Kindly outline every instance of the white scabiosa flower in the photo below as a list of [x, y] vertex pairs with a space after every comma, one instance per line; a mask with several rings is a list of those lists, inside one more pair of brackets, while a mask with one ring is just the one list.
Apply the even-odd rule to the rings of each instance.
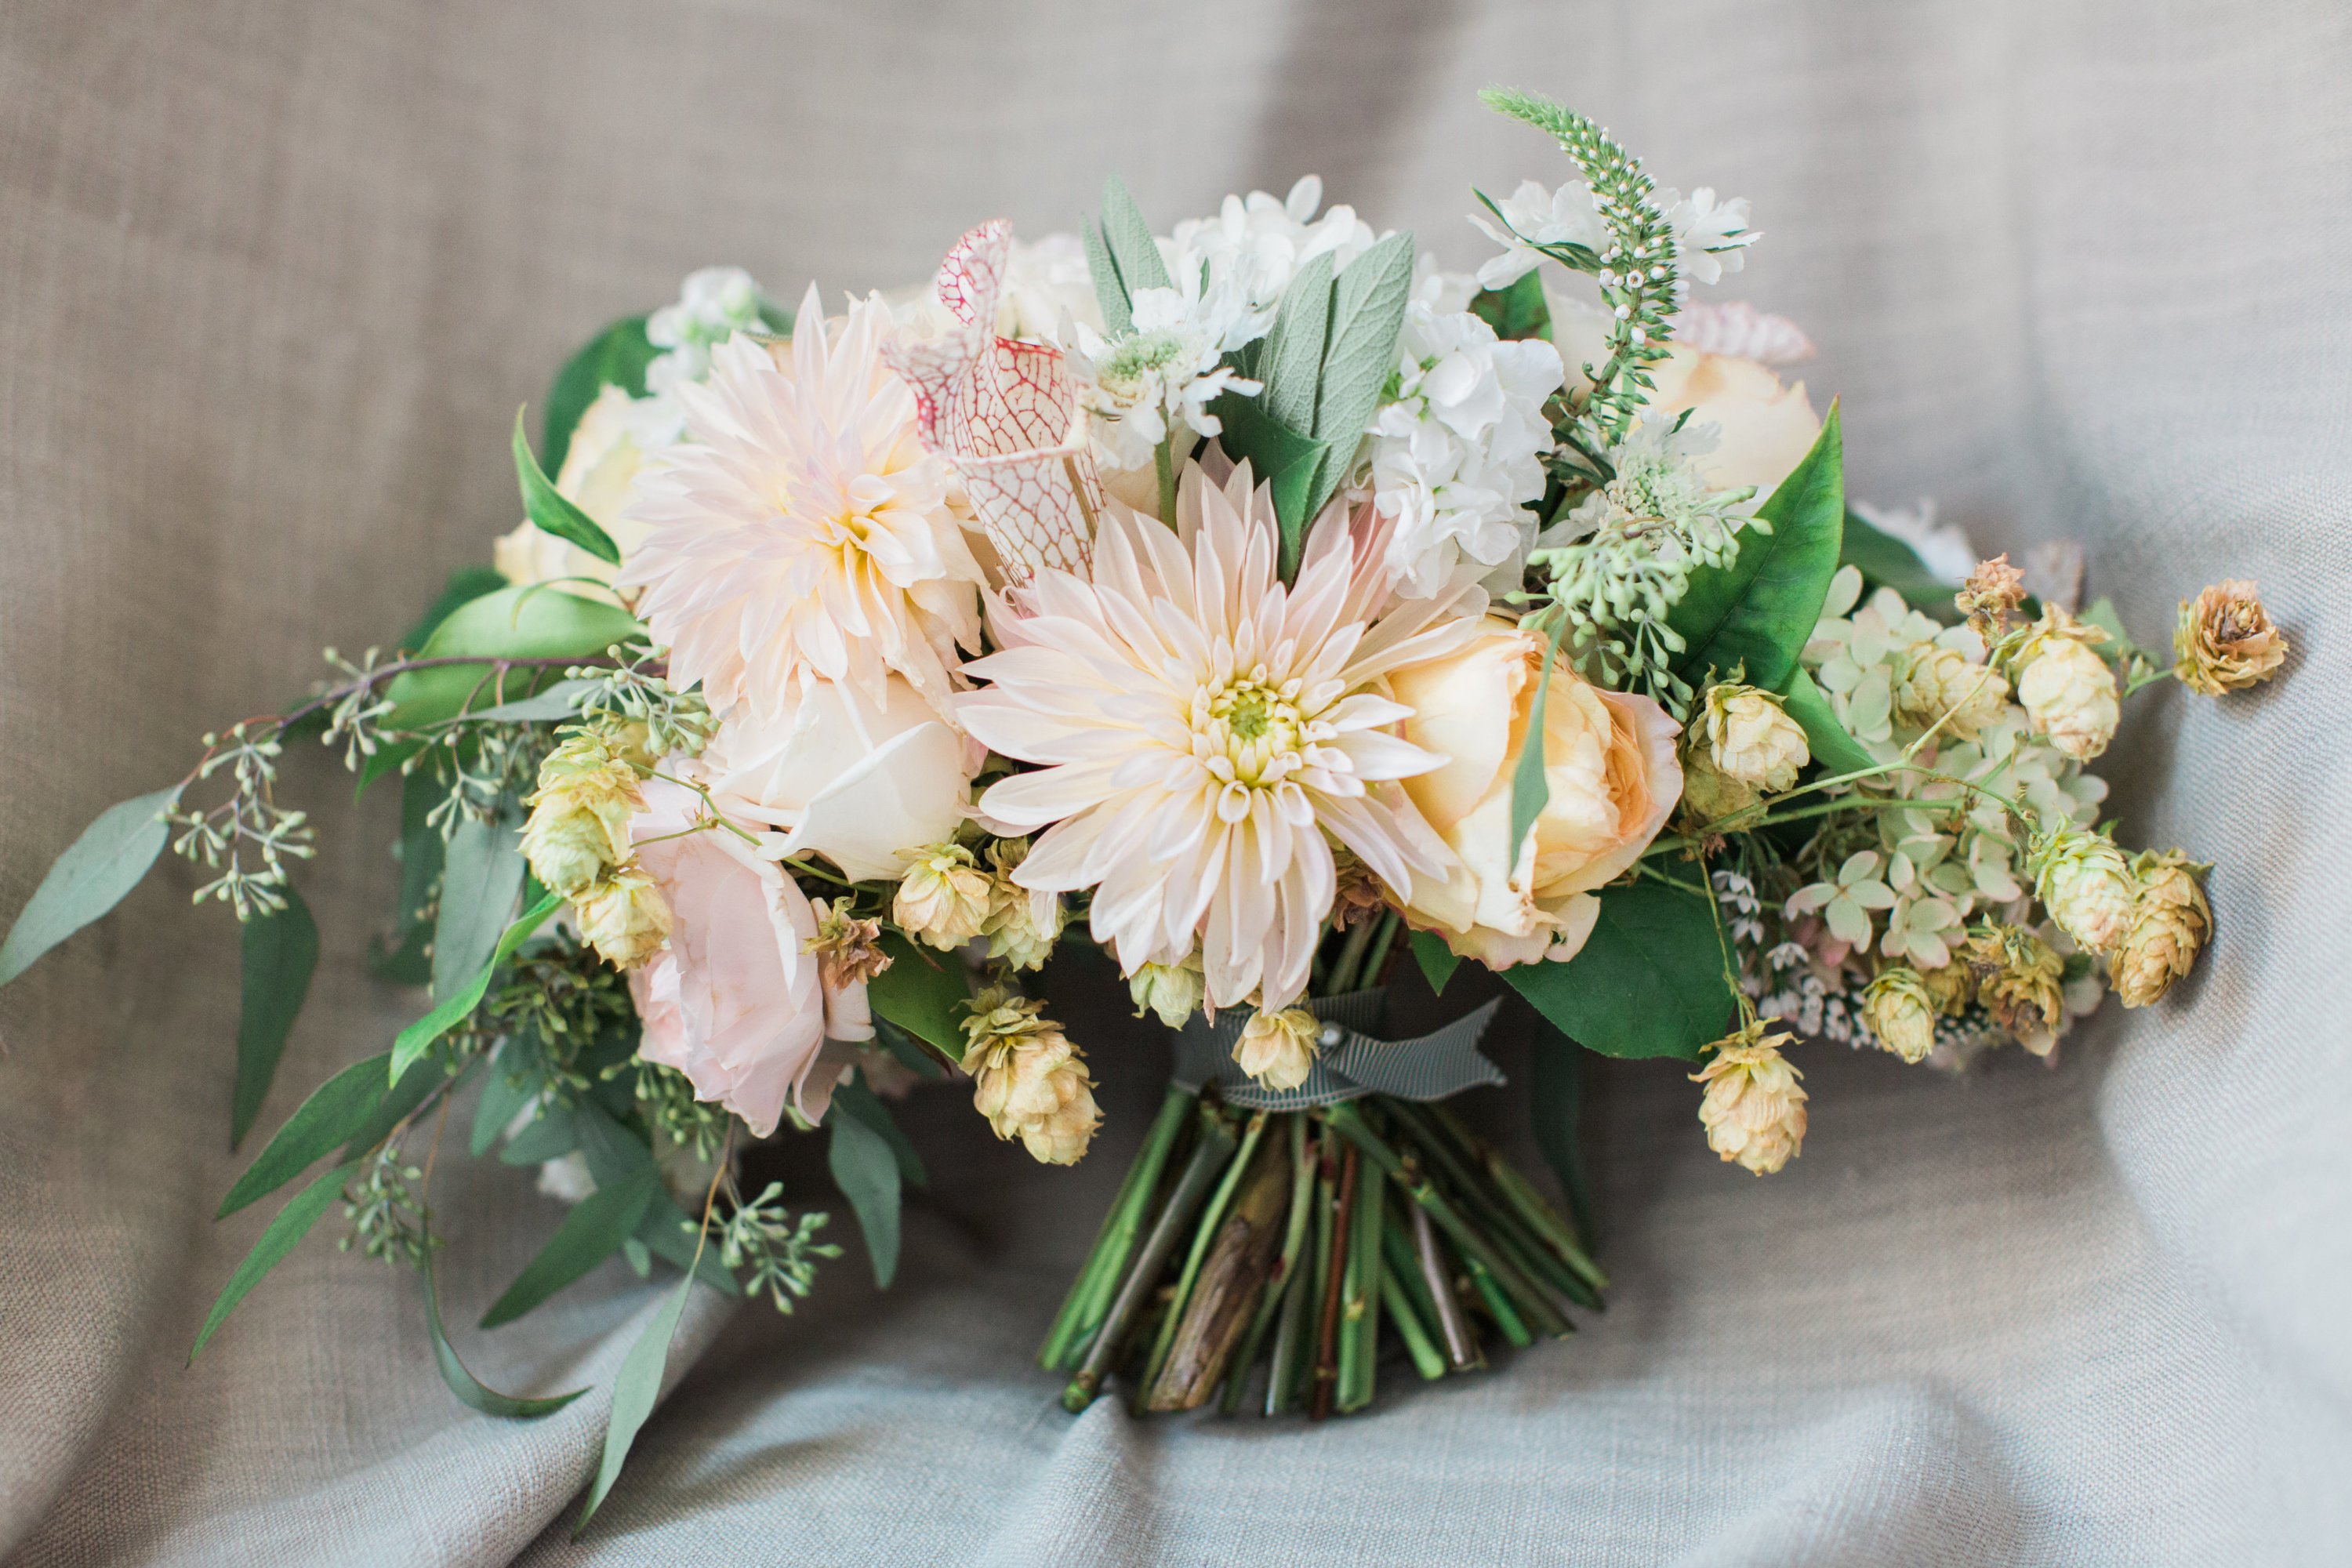
[[1503, 220], [1499, 225], [1487, 215], [1471, 214], [1470, 221], [1506, 250], [1480, 266], [1476, 277], [1482, 289], [1505, 289], [1546, 259], [1538, 245], [1575, 245], [1598, 252], [1605, 246], [1606, 232], [1592, 203], [1590, 187], [1581, 182], [1570, 182], [1551, 192], [1534, 180], [1523, 181], [1510, 196], [1494, 203]]
[[1539, 456], [1552, 441], [1541, 410], [1564, 374], [1558, 353], [1544, 342], [1501, 342], [1486, 321], [1467, 311], [1442, 313], [1433, 308], [1444, 279], [1430, 276], [1418, 286], [1400, 338], [1397, 394], [1379, 410], [1371, 425], [1371, 470], [1375, 503], [1381, 516], [1393, 521], [1387, 563], [1404, 594], [1421, 597], [1440, 592], [1465, 559], [1486, 569], [1507, 567], [1523, 558], [1535, 537], [1536, 522], [1524, 507], [1542, 495], [1545, 480]]
[[742, 702], [778, 721], [820, 679], [847, 682], [879, 706], [894, 670], [943, 712], [959, 647], [978, 647], [980, 571], [948, 501], [950, 474], [918, 438], [915, 395], [882, 359], [893, 320], [878, 296], [853, 304], [845, 321], [830, 331], [814, 285], [804, 298], [788, 353], [740, 336], [716, 348], [709, 384], [678, 387], [693, 444], [677, 447], [669, 467], [642, 480], [632, 514], [651, 527], [619, 581], [645, 590], [637, 606], [656, 641], [671, 647], [670, 679], [681, 688], [698, 680], [711, 707], [722, 713]]
[[1133, 331], [1109, 341], [1081, 326], [1071, 365], [1082, 379], [1080, 397], [1089, 411], [1093, 446], [1099, 461], [1110, 469], [1129, 470], [1151, 465], [1158, 447], [1180, 426], [1188, 431], [1181, 451], [1189, 451], [1192, 437], [1215, 437], [1223, 427], [1207, 405], [1227, 391], [1254, 395], [1262, 386], [1222, 363], [1226, 353], [1256, 335], [1252, 316], [1238, 290], [1213, 278], [1204, 292], [1197, 272], [1184, 279], [1184, 287], [1139, 289], [1132, 299]]

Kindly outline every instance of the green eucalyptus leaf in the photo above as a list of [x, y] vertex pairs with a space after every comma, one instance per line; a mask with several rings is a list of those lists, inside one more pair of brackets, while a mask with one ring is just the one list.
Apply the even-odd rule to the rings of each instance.
[[1891, 587], [1912, 606], [1949, 624], [1959, 617], [1953, 598], [1958, 585], [1943, 581], [1930, 570], [1910, 544], [1880, 529], [1849, 508], [1844, 514], [1839, 564], [1855, 566], [1870, 587]]
[[950, 1058], [960, 1061], [968, 1044], [961, 1023], [970, 994], [961, 963], [955, 956], [917, 947], [895, 931], [885, 931], [880, 944], [892, 960], [890, 966], [867, 983], [867, 1001], [873, 1013], [940, 1049]]
[[563, 903], [559, 895], [549, 893], [507, 928], [489, 958], [470, 982], [446, 998], [428, 1014], [399, 1033], [390, 1058], [390, 1076], [396, 1082], [433, 1043], [471, 1013], [483, 998], [494, 972]]
[[891, 1142], [855, 1114], [836, 1114], [826, 1118], [832, 1132], [828, 1149], [828, 1167], [835, 1181], [849, 1202], [863, 1231], [877, 1287], [887, 1288], [895, 1276], [900, 1247], [901, 1172]]
[[1669, 624], [1686, 642], [1685, 651], [1675, 659], [1675, 668], [1697, 686], [1712, 669], [1724, 676], [1743, 666], [1747, 683], [1775, 692], [1784, 689], [1818, 620], [1840, 558], [1843, 515], [1840, 413], [1833, 402], [1812, 448], [1758, 510], [1772, 531], [1742, 531], [1738, 553], [1728, 566], [1694, 570], [1685, 595], [1669, 614]]
[[493, 661], [503, 659], [564, 659], [594, 658], [613, 645], [643, 637], [643, 626], [616, 605], [582, 598], [544, 584], [507, 587], [466, 602], [439, 625], [418, 651], [420, 657], [469, 661], [403, 672], [387, 684], [384, 694], [394, 705], [383, 726], [394, 730], [415, 729], [445, 721], [464, 711], [530, 694], [561, 676], [561, 668], [548, 667], [511, 670], [503, 683], [494, 679]]
[[511, 437], [511, 449], [526, 518], [542, 531], [564, 539], [610, 564], [619, 564], [619, 549], [603, 527], [555, 488], [533, 455], [525, 432], [524, 411], [519, 408]]
[[288, 1255], [338, 1197], [344, 1184], [357, 1173], [357, 1161], [327, 1171], [296, 1196], [274, 1217], [216, 1300], [188, 1354], [191, 1364], [233, 1310], [268, 1272]]
[[232, 1150], [241, 1143], [268, 1094], [291, 1027], [303, 1005], [319, 954], [318, 935], [314, 921], [298, 891], [289, 883], [280, 889], [286, 900], [285, 909], [247, 920], [241, 932], [241, 1008], [237, 1043], [237, 1066], [232, 1109]]
[[439, 1309], [434, 1272], [429, 1253], [420, 1273], [429, 1334], [438, 1367], [450, 1392], [466, 1406], [490, 1416], [513, 1419], [538, 1419], [558, 1411], [588, 1391], [585, 1386], [559, 1395], [528, 1398], [506, 1394], [482, 1384], [464, 1364], [450, 1343]]
[[460, 989], [478, 973], [512, 920], [527, 869], [516, 826], [467, 817], [460, 821], [446, 847], [441, 894], [433, 939], [432, 991], [436, 998], [446, 998]]
[[628, 1182], [611, 1187], [602, 1187], [572, 1207], [551, 1238], [481, 1319], [479, 1326], [487, 1331], [520, 1318], [620, 1250], [634, 1237], [661, 1184], [657, 1168], [648, 1164]]
[[1509, 840], [1515, 858], [1549, 802], [1547, 716], [1549, 687], [1568, 619], [1564, 615], [1555, 616], [1537, 689], [1530, 706], [1520, 755], [1514, 766], [1511, 802], [1511, 836]]
[[446, 789], [427, 771], [422, 770], [403, 779], [401, 836], [397, 846], [401, 871], [392, 938], [372, 954], [372, 966], [380, 977], [404, 985], [428, 985], [432, 978], [431, 953], [436, 921], [426, 915], [445, 865], [446, 847], [440, 829], [429, 820], [431, 810], [446, 795]]
[[1412, 951], [1434, 994], [1441, 994], [1463, 960], [1440, 937], [1432, 932], [1416, 931], [1411, 936]]
[[1552, 340], [1552, 324], [1538, 270], [1530, 270], [1502, 290], [1482, 290], [1473, 298], [1469, 308], [1504, 341], [1539, 339], [1548, 342]]
[[862, 1074], [852, 1073], [835, 1086], [832, 1102], [835, 1109], [859, 1121], [890, 1143], [902, 1178], [907, 1184], [919, 1188], [928, 1186], [928, 1175], [918, 1150], [896, 1122], [882, 1100], [863, 1081]]
[[316, 1162], [348, 1142], [365, 1124], [390, 1089], [385, 1072], [390, 1054], [381, 1053], [342, 1069], [312, 1092], [281, 1127], [252, 1163], [231, 1186], [215, 1214], [223, 1218], [286, 1184]]
[[[369, 787], [380, 779], [398, 773], [406, 762], [425, 749], [425, 742], [418, 737], [381, 742], [374, 752], [361, 758], [353, 795], [354, 801], [363, 798]], [[429, 770], [405, 775], [409, 778], [430, 782], [433, 776]]]
[[1872, 767], [1877, 761], [1845, 729], [1809, 674], [1801, 667], [1792, 674], [1784, 703], [1785, 710], [1803, 729], [1812, 760], [1828, 774], [1841, 774]]
[[164, 813], [176, 803], [182, 785], [175, 785], [114, 805], [100, 815], [51, 867], [0, 945], [0, 986], [15, 979], [51, 948], [112, 910], [145, 875], [165, 846], [170, 833]]
[[[652, 1252], [683, 1269], [693, 1268], [703, 1282], [726, 1294], [740, 1295], [740, 1287], [712, 1249], [697, 1247], [700, 1226], [681, 1208], [665, 1185], [657, 1187], [635, 1235]], [[592, 1101], [580, 1105], [574, 1117], [580, 1149], [599, 1187], [621, 1185], [657, 1163], [645, 1135]]]
[[741, 1287], [722, 1264], [716, 1250], [707, 1247], [697, 1252], [698, 1226], [665, 1190], [656, 1194], [635, 1237], [654, 1254], [682, 1270], [691, 1269], [700, 1282], [726, 1295], [740, 1297]]
[[[535, 1166], [561, 1158], [581, 1149], [583, 1142], [581, 1128], [584, 1111], [551, 1103], [543, 1105], [535, 1118], [521, 1128], [500, 1150], [499, 1157], [503, 1163], [517, 1166]], [[512, 1119], [511, 1112], [505, 1121], [496, 1122], [492, 1137]], [[475, 1136], [479, 1137], [481, 1129], [478, 1124]]]
[[1582, 949], [1570, 961], [1515, 965], [1501, 973], [1549, 1022], [1587, 1048], [1615, 1057], [1671, 1057], [1697, 1061], [1706, 1044], [1720, 1037], [1737, 1003], [1726, 979], [1714, 916], [1702, 897], [1661, 883], [1643, 881], [1602, 889], [1597, 923]]
[[1530, 1120], [1538, 1145], [1562, 1188], [1579, 1239], [1591, 1250], [1595, 1241], [1595, 1210], [1582, 1157], [1580, 1125], [1584, 1103], [1582, 1048], [1545, 1020], [1537, 1021], [1529, 1083]]
[[573, 1533], [575, 1540], [586, 1527], [615, 1481], [636, 1436], [658, 1399], [668, 1351], [695, 1280], [689, 1276], [671, 1293], [625, 1354], [615, 1383], [612, 1406], [599, 1465]]
[[[468, 1139], [468, 1152], [476, 1159], [488, 1153], [506, 1127], [537, 1099], [544, 1084], [536, 1071], [517, 1071], [518, 1059], [527, 1055], [522, 1040], [510, 1037], [489, 1060], [483, 1091], [477, 1104]], [[530, 1125], [536, 1126], [543, 1114]]]
[[[428, 1057], [415, 1063], [387, 1092], [345, 1143], [341, 1158], [354, 1158], [365, 1153], [390, 1136], [394, 1130], [448, 1079], [443, 1064]], [[452, 1099], [484, 1065], [478, 1056], [465, 1062], [449, 1091]]]
[[573, 354], [560, 370], [549, 390], [545, 406], [541, 447], [545, 472], [561, 475], [577, 424], [607, 384], [617, 385], [633, 397], [645, 395], [646, 369], [660, 352], [646, 338], [646, 315], [639, 315], [614, 321]]

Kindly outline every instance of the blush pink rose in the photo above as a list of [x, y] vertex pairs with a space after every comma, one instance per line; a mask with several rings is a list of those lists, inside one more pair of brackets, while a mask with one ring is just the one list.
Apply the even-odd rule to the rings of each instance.
[[807, 898], [782, 868], [723, 826], [677, 835], [694, 822], [700, 802], [691, 790], [656, 779], [645, 784], [647, 809], [631, 822], [638, 860], [656, 881], [674, 915], [668, 946], [628, 977], [643, 1026], [642, 1056], [684, 1072], [703, 1101], [715, 1100], [740, 1116], [757, 1137], [773, 1132], [788, 1097], [810, 1121], [822, 1119], [839, 1073], [840, 1053], [824, 1053], [826, 1040], [863, 1041], [874, 1036], [863, 983], [827, 988], [805, 943], [816, 934], [815, 916]]

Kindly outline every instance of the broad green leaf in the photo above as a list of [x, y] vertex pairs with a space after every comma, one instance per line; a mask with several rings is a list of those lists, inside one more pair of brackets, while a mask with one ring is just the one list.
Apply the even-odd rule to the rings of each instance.
[[1081, 235], [1090, 279], [1105, 321], [1106, 337], [1116, 339], [1132, 331], [1131, 298], [1108, 247], [1095, 223], [1081, 223]]
[[1482, 290], [1472, 299], [1470, 307], [1503, 341], [1538, 339], [1550, 342], [1552, 335], [1550, 313], [1543, 293], [1539, 270], [1531, 270], [1502, 290]]
[[583, 700], [595, 686], [591, 680], [565, 679], [534, 695], [476, 711], [480, 720], [513, 722], [557, 722], [570, 720], [576, 716]]
[[500, 1418], [536, 1419], [555, 1413], [588, 1391], [585, 1386], [562, 1394], [534, 1398], [516, 1397], [488, 1388], [471, 1373], [450, 1344], [437, 1302], [437, 1290], [429, 1254], [421, 1272], [428, 1330], [437, 1365], [448, 1387], [461, 1403], [481, 1414]]
[[603, 527], [555, 488], [532, 453], [525, 431], [524, 410], [519, 407], [510, 442], [525, 515], [540, 531], [566, 540], [609, 564], [619, 564], [619, 550]]
[[[415, 1063], [389, 1089], [347, 1142], [341, 1157], [353, 1158], [367, 1152], [390, 1135], [396, 1126], [418, 1108], [431, 1093], [446, 1080], [448, 1075], [441, 1062], [428, 1058]], [[482, 1067], [482, 1058], [478, 1056], [465, 1063], [449, 1091], [452, 1100]]]
[[489, 1152], [500, 1133], [539, 1095], [542, 1084], [535, 1072], [525, 1073], [512, 1070], [514, 1058], [523, 1054], [520, 1039], [510, 1037], [488, 1061], [482, 1094], [478, 1101], [468, 1140], [469, 1154], [478, 1159]]
[[593, 658], [613, 645], [643, 636], [643, 627], [618, 605], [578, 597], [546, 585], [510, 586], [467, 602], [443, 621], [418, 652], [420, 657], [468, 661], [404, 672], [389, 682], [384, 693], [396, 706], [383, 722], [388, 729], [415, 729], [446, 720], [463, 711], [529, 695], [562, 675], [559, 667], [510, 668], [502, 688], [495, 678], [494, 661], [501, 659], [568, 659]]
[[1840, 774], [1871, 767], [1877, 761], [1842, 726], [1830, 704], [1801, 666], [1792, 674], [1785, 700], [1785, 710], [1804, 731], [1812, 760], [1827, 774]]
[[289, 1032], [306, 997], [319, 952], [316, 925], [299, 892], [289, 884], [281, 889], [287, 907], [274, 913], [257, 915], [245, 923], [241, 935], [241, 1009], [237, 1043], [237, 1067], [232, 1110], [232, 1150], [241, 1143], [268, 1094]]
[[163, 813], [177, 801], [180, 784], [114, 805], [100, 815], [51, 867], [0, 945], [0, 986], [13, 980], [57, 943], [110, 911], [136, 886], [161, 853], [170, 834]]
[[357, 1162], [330, 1169], [295, 1197], [274, 1217], [216, 1300], [187, 1357], [192, 1364], [224, 1321], [250, 1290], [286, 1256], [335, 1201], [346, 1182], [357, 1173]]
[[489, 958], [470, 982], [446, 998], [428, 1014], [399, 1033], [390, 1058], [390, 1075], [395, 1082], [440, 1037], [470, 1014], [482, 999], [494, 973], [563, 902], [559, 895], [549, 893], [507, 928]]
[[1937, 578], [1911, 545], [1880, 529], [1849, 508], [1844, 514], [1839, 564], [1854, 564], [1870, 587], [1891, 587], [1913, 607], [1949, 624], [1959, 617], [1953, 598], [1958, 585]]
[[430, 952], [436, 921], [427, 913], [444, 868], [446, 846], [439, 829], [428, 819], [432, 808], [446, 794], [443, 785], [424, 770], [402, 780], [402, 831], [397, 847], [401, 870], [391, 942], [373, 953], [372, 965], [379, 977], [405, 985], [429, 985], [432, 976]]
[[217, 1209], [216, 1217], [225, 1217], [290, 1182], [318, 1160], [345, 1144], [366, 1122], [389, 1090], [385, 1071], [390, 1054], [381, 1053], [342, 1069], [310, 1095], [234, 1184]]
[[970, 994], [961, 963], [953, 955], [919, 948], [896, 931], [885, 931], [880, 942], [893, 961], [888, 968], [867, 983], [867, 999], [871, 1011], [960, 1061], [968, 1044], [961, 1022]]
[[1514, 863], [1531, 829], [1549, 803], [1547, 715], [1549, 687], [1568, 619], [1564, 615], [1558, 615], [1548, 642], [1541, 673], [1530, 708], [1520, 755], [1514, 766], [1511, 803], [1511, 837]]
[[[425, 743], [421, 738], [382, 742], [374, 752], [361, 759], [353, 795], [354, 800], [363, 798], [370, 786], [380, 779], [396, 773], [409, 759], [424, 750]], [[405, 775], [410, 778], [431, 779], [429, 771]]]
[[509, 823], [484, 821], [468, 816], [460, 822], [446, 846], [441, 894], [433, 939], [432, 993], [444, 1000], [470, 981], [480, 970], [514, 915], [527, 868], [520, 846], [520, 830]]
[[1724, 678], [1741, 666], [1746, 682], [1770, 691], [1781, 690], [1799, 664], [1801, 651], [1815, 627], [1840, 556], [1843, 515], [1840, 415], [1833, 402], [1814, 446], [1759, 509], [1759, 516], [1771, 524], [1771, 531], [1742, 531], [1738, 554], [1727, 568], [1700, 568], [1691, 574], [1688, 590], [1669, 615], [1669, 624], [1688, 645], [1674, 667], [1696, 686], [1712, 668]]
[[479, 566], [461, 567], [451, 574], [439, 595], [396, 647], [412, 651], [422, 648], [440, 625], [465, 604], [508, 587], [508, 580], [493, 568]]
[[669, 1347], [696, 1280], [690, 1276], [669, 1296], [626, 1353], [617, 1377], [601, 1458], [585, 1504], [574, 1530], [575, 1540], [585, 1528], [614, 1483], [635, 1437], [658, 1399]]
[[1325, 475], [1344, 460], [1332, 445], [1293, 431], [1274, 419], [1256, 398], [1227, 393], [1213, 405], [1223, 425], [1222, 444], [1229, 458], [1251, 462], [1255, 479], [1271, 487], [1281, 539], [1281, 570], [1286, 579], [1295, 576], [1315, 496], [1321, 491]]
[[1596, 925], [1581, 951], [1572, 960], [1519, 964], [1501, 973], [1547, 1019], [1585, 1047], [1613, 1057], [1672, 1057], [1696, 1061], [1705, 1045], [1721, 1036], [1737, 1003], [1724, 976], [1724, 963], [1713, 917], [1702, 897], [1655, 882], [1644, 881], [1603, 889]]
[[1412, 285], [1414, 259], [1411, 231], [1388, 236], [1349, 264], [1334, 284], [1328, 345], [1325, 350], [1311, 434], [1352, 456], [1372, 417], [1386, 383], [1397, 367], [1397, 346]]
[[946, 1075], [939, 1057], [889, 1020], [877, 1016], [874, 1019], [877, 1039], [899, 1063], [927, 1080], [936, 1081]]
[[831, 1131], [827, 1163], [834, 1180], [852, 1205], [865, 1237], [877, 1287], [887, 1288], [895, 1276], [900, 1244], [901, 1172], [890, 1142], [855, 1114], [837, 1114], [827, 1118]]
[[1431, 932], [1418, 931], [1412, 933], [1411, 940], [1413, 952], [1434, 994], [1441, 994], [1463, 960], [1440, 937]]
[[845, 1113], [856, 1118], [890, 1143], [901, 1177], [907, 1184], [919, 1188], [928, 1186], [928, 1176], [918, 1150], [891, 1117], [886, 1104], [865, 1084], [861, 1074], [854, 1074], [836, 1084], [832, 1103]]
[[[542, 1107], [539, 1115], [527, 1124], [499, 1152], [501, 1162], [509, 1165], [535, 1166], [564, 1156], [582, 1147], [581, 1113], [572, 1109], [551, 1103]], [[504, 1121], [496, 1125], [502, 1130]]]
[[1174, 287], [1150, 229], [1128, 188], [1114, 174], [1105, 181], [1100, 234], [1108, 250], [1128, 299], [1143, 289]]
[[648, 1163], [633, 1179], [613, 1187], [602, 1187], [572, 1208], [551, 1239], [481, 1319], [479, 1327], [488, 1330], [520, 1318], [609, 1258], [633, 1237], [661, 1183], [658, 1169]]
[[1257, 399], [1269, 418], [1301, 435], [1318, 437], [1317, 410], [1326, 353], [1330, 342], [1336, 272], [1333, 253], [1324, 252], [1301, 267], [1286, 289], [1271, 328], [1257, 352], [1255, 373], [1264, 384]]
[[1530, 1121], [1538, 1147], [1561, 1185], [1577, 1234], [1589, 1251], [1595, 1243], [1594, 1208], [1581, 1155], [1580, 1124], [1583, 1107], [1583, 1050], [1546, 1021], [1538, 1020], [1535, 1034], [1529, 1084]]
[[646, 315], [637, 315], [614, 322], [575, 353], [559, 372], [550, 388], [546, 403], [541, 447], [545, 472], [560, 476], [579, 421], [607, 384], [617, 385], [635, 398], [646, 393], [646, 371], [659, 352], [646, 337]]

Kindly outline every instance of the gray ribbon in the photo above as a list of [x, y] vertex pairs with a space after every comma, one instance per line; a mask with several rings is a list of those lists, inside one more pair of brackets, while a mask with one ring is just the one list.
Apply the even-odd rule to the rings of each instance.
[[1250, 1110], [1293, 1110], [1339, 1102], [1375, 1093], [1422, 1101], [1442, 1100], [1473, 1086], [1505, 1083], [1503, 1073], [1478, 1051], [1477, 1044], [1499, 1005], [1496, 999], [1429, 1035], [1403, 1041], [1385, 1041], [1367, 1032], [1381, 1026], [1385, 991], [1364, 990], [1302, 1004], [1325, 1025], [1314, 1064], [1305, 1083], [1290, 1090], [1269, 1090], [1242, 1071], [1234, 1058], [1234, 1049], [1251, 1014], [1247, 1010], [1225, 1009], [1213, 1024], [1197, 1011], [1177, 1036], [1174, 1076], [1176, 1085], [1194, 1093], [1213, 1081], [1225, 1103]]

